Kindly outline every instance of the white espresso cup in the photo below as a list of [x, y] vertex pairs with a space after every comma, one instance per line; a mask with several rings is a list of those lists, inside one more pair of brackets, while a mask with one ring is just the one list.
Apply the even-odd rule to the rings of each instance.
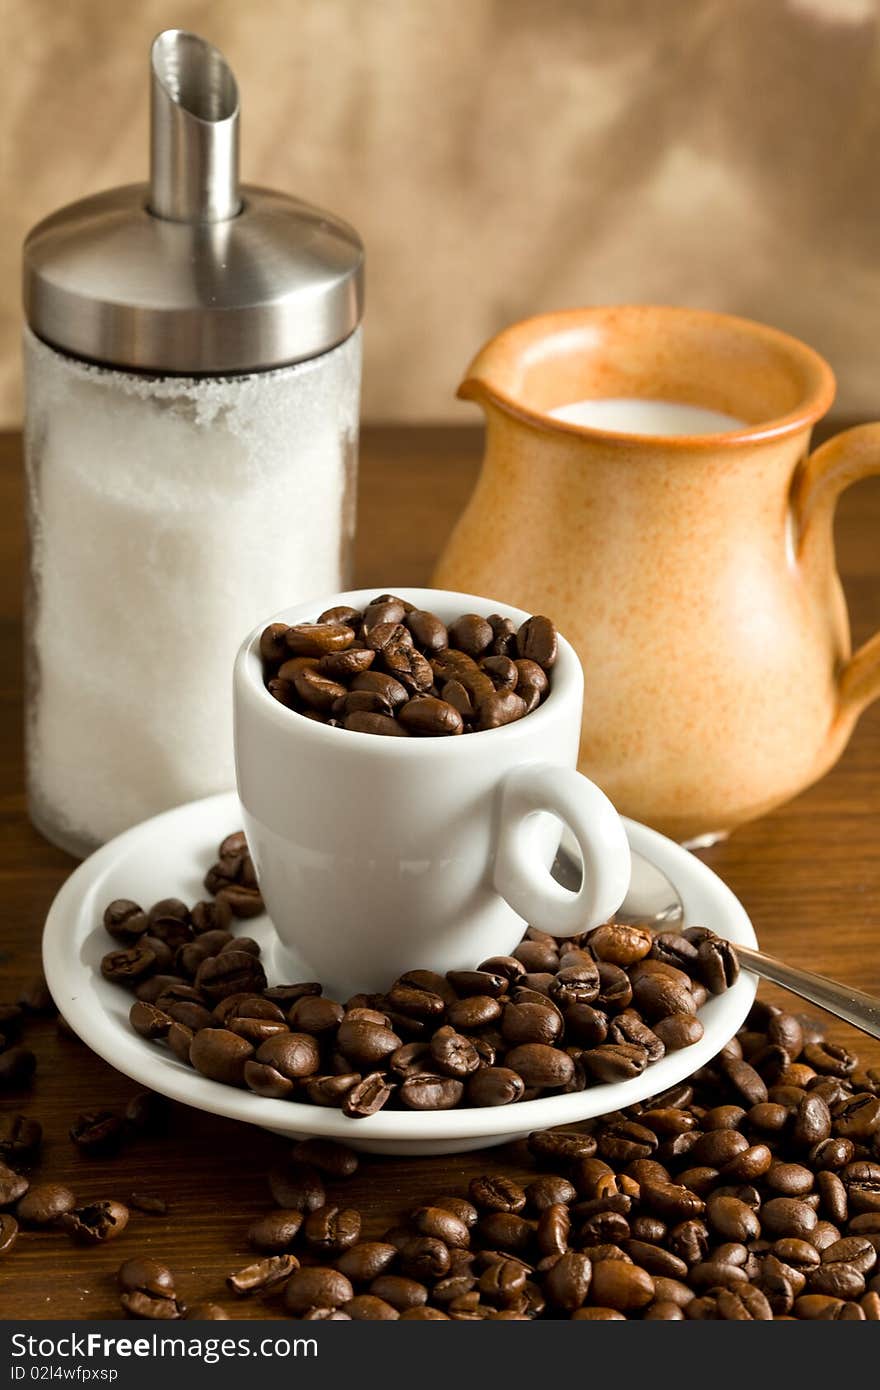
[[[305, 718], [276, 701], [264, 686], [259, 637], [268, 622], [300, 623], [340, 604], [363, 609], [380, 589], [333, 594], [271, 615], [244, 641], [234, 671], [235, 755], [244, 827], [264, 899], [279, 940], [274, 966], [284, 979], [302, 979], [304, 966], [337, 997], [386, 989], [404, 970], [472, 968], [487, 957], [512, 952], [528, 924], [560, 938], [577, 934], [606, 921], [620, 905], [629, 883], [630, 855], [624, 827], [605, 793], [576, 771], [583, 693], [582, 667], [571, 645], [560, 636], [548, 694], [536, 710], [508, 726], [457, 736], [395, 738], [345, 730]], [[442, 590], [392, 589], [401, 598], [450, 622], [464, 613], [501, 614], [519, 625], [530, 615], [497, 602]], [[585, 871], [577, 893], [564, 889], [549, 873], [564, 823], [579, 846]]]

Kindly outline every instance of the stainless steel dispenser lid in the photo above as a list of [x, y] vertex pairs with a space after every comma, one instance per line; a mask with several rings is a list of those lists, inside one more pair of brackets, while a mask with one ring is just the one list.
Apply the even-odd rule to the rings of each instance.
[[238, 184], [238, 94], [234, 77], [219, 51], [195, 35], [172, 29], [159, 35], [152, 46], [151, 182], [106, 191], [63, 208], [34, 227], [24, 244], [24, 305], [28, 323], [39, 337], [60, 350], [103, 364], [153, 373], [222, 374], [262, 370], [312, 358], [339, 344], [358, 327], [363, 302], [363, 246], [352, 226], [286, 194]]

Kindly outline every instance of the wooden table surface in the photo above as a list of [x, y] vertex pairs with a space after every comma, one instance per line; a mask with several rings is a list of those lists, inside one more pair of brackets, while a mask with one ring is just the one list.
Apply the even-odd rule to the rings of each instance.
[[[57, 1232], [23, 1232], [11, 1254], [0, 1261], [0, 1317], [118, 1317], [113, 1274], [123, 1258], [148, 1251], [173, 1266], [183, 1298], [219, 1300], [236, 1316], [272, 1317], [278, 1310], [271, 1302], [232, 1299], [223, 1278], [249, 1258], [244, 1234], [251, 1220], [268, 1206], [264, 1172], [285, 1143], [261, 1131], [177, 1106], [168, 1138], [138, 1140], [118, 1159], [84, 1161], [66, 1137], [71, 1122], [83, 1109], [122, 1108], [138, 1088], [59, 1030], [51, 1019], [38, 1019], [27, 1028], [27, 1040], [38, 1054], [38, 1074], [29, 1094], [2, 1100], [3, 1108], [37, 1116], [46, 1130], [40, 1176], [69, 1184], [84, 1201], [141, 1190], [163, 1196], [170, 1206], [166, 1218], [134, 1213], [122, 1238], [102, 1247], [79, 1249]], [[841, 763], [821, 783], [782, 809], [702, 855], [743, 900], [765, 948], [791, 961], [880, 994], [880, 706], [865, 714]], [[24, 562], [19, 438], [0, 436], [0, 703], [0, 1000], [13, 999], [39, 968], [40, 933], [51, 899], [75, 862], [45, 842], [28, 822], [24, 803], [21, 740], [20, 580]], [[362, 450], [357, 582], [367, 585], [426, 583], [435, 558], [473, 483], [480, 455], [480, 434], [470, 429], [367, 429]], [[499, 1164], [496, 1154], [412, 1160], [366, 1159], [358, 1175], [335, 1191], [368, 1214], [367, 1235], [376, 1237], [402, 1209], [430, 1193], [463, 1192], [470, 1176]], [[857, 643], [880, 626], [880, 479], [851, 490], [839, 507], [837, 545]], [[880, 1066], [880, 1045], [839, 1024], [830, 1034]]]

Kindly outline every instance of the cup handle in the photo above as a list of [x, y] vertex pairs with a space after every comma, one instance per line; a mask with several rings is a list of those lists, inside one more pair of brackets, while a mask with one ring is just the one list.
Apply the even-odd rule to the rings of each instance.
[[[855, 426], [840, 433], [821, 446], [802, 462], [794, 481], [792, 501], [798, 537], [798, 557], [802, 564], [815, 556], [819, 565], [833, 565], [833, 520], [837, 499], [845, 489], [866, 477], [880, 473], [880, 423]], [[839, 717], [847, 722], [854, 721], [869, 703], [880, 696], [880, 636], [879, 632], [861, 646], [842, 667], [837, 676]]]
[[[611, 802], [595, 784], [572, 768], [544, 763], [527, 763], [509, 772], [500, 787], [500, 824], [493, 879], [496, 890], [528, 924], [557, 937], [575, 936], [607, 921], [619, 907], [629, 886], [631, 867], [630, 849], [623, 825]], [[544, 811], [558, 816], [574, 834], [583, 859], [583, 884], [575, 894], [553, 879], [537, 844], [541, 821], [535, 813]]]

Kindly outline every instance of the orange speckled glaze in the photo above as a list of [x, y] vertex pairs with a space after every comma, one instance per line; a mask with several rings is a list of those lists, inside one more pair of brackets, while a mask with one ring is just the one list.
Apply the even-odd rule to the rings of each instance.
[[[487, 418], [486, 454], [480, 479], [433, 576], [438, 587], [476, 593], [551, 616], [580, 653], [587, 681], [579, 768], [606, 790], [620, 811], [680, 839], [723, 833], [785, 801], [822, 775], [839, 756], [862, 709], [880, 693], [880, 635], [850, 658], [849, 625], [833, 554], [833, 509], [841, 489], [880, 468], [880, 424], [849, 429], [808, 457], [810, 430], [832, 402], [835, 382], [828, 364], [807, 346], [769, 327], [732, 316], [672, 307], [618, 306], [546, 314], [515, 325], [494, 338], [474, 359], [458, 394], [481, 403]], [[566, 423], [547, 414], [563, 404], [588, 398], [636, 396], [700, 405], [745, 420], [745, 428], [710, 436], [632, 436]]]

